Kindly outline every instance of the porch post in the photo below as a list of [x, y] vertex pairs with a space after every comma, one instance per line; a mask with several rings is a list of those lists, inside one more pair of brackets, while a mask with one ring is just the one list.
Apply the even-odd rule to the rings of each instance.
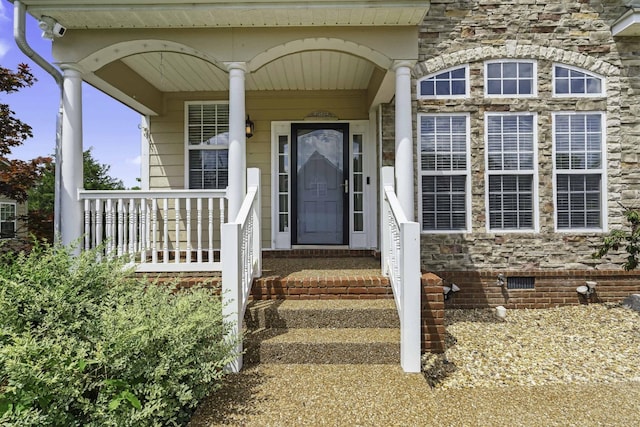
[[393, 68], [396, 74], [395, 103], [395, 163], [396, 193], [408, 221], [414, 221], [414, 170], [413, 147], [411, 92], [411, 70], [414, 64], [409, 61], [399, 61], [394, 64]]
[[[60, 177], [61, 181], [60, 190], [60, 232], [61, 243], [66, 246], [74, 244], [79, 245], [83, 230], [83, 209], [78, 196], [78, 190], [83, 189], [83, 151], [82, 128], [82, 77], [79, 68], [74, 64], [60, 64], [63, 71], [61, 145], [55, 167], [60, 168]], [[80, 246], [76, 246], [76, 253], [79, 253]]]
[[229, 71], [230, 86], [229, 91], [229, 152], [228, 156], [229, 160], [228, 177], [228, 196], [229, 202], [228, 213], [230, 222], [235, 221], [237, 215], [239, 211], [246, 193], [246, 145], [245, 122], [245, 79], [246, 65], [243, 63], [234, 63], [226, 64]]

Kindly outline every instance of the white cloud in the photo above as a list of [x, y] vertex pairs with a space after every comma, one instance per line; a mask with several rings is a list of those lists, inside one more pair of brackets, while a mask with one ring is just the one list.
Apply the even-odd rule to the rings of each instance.
[[[11, 27], [10, 22], [9, 12], [6, 7], [4, 2], [0, 0], [0, 25], [6, 28]], [[4, 30], [2, 33], [2, 38], [0, 38], [0, 59], [3, 59], [10, 49], [11, 45], [4, 37]]]
[[6, 55], [10, 48], [10, 44], [4, 40], [2, 39], [0, 39], [0, 59], [4, 58], [5, 54]]
[[140, 165], [141, 163], [141, 156], [137, 156], [133, 158], [128, 158], [125, 160], [127, 164]]

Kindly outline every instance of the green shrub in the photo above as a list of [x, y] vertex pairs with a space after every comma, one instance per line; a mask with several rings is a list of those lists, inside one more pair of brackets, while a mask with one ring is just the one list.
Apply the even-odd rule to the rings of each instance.
[[223, 321], [220, 298], [209, 289], [199, 288], [177, 292], [173, 288], [150, 284], [144, 279], [131, 279], [119, 261], [95, 262], [96, 253], [88, 251], [75, 258], [66, 249], [38, 246], [29, 254], [0, 258], [0, 425], [51, 426], [148, 426], [185, 425], [198, 403], [220, 385], [224, 366], [234, 358], [234, 343], [223, 339], [230, 327]]

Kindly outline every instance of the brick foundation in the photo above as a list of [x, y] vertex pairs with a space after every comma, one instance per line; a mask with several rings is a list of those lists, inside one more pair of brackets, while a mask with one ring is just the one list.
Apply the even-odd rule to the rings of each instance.
[[[444, 284], [454, 283], [462, 289], [445, 301], [445, 308], [484, 308], [502, 305], [508, 308], [545, 308], [590, 303], [619, 302], [632, 293], [640, 293], [640, 271], [608, 270], [557, 270], [550, 271], [528, 270], [511, 271], [505, 270], [494, 271], [441, 271], [436, 273], [444, 280]], [[508, 289], [497, 285], [498, 274], [502, 274], [506, 277], [535, 277], [535, 289]], [[588, 298], [577, 293], [576, 288], [585, 284], [586, 281], [597, 281], [596, 292]]]
[[421, 306], [422, 352], [441, 353], [445, 351], [445, 327], [444, 323], [445, 307], [443, 291], [443, 279], [432, 273], [426, 273], [421, 276], [422, 297]]

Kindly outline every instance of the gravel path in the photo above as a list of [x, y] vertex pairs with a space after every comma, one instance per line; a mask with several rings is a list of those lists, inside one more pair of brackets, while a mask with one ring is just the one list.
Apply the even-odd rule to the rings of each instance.
[[241, 374], [229, 376], [226, 387], [203, 404], [192, 421], [191, 427], [226, 425], [269, 426], [499, 426], [640, 426], [640, 315], [636, 312], [611, 305], [591, 305], [544, 310], [509, 310], [505, 321], [496, 319], [491, 310], [448, 310], [447, 318], [450, 347], [444, 357], [425, 357], [425, 374], [406, 374], [396, 365], [258, 365], [245, 369]]

